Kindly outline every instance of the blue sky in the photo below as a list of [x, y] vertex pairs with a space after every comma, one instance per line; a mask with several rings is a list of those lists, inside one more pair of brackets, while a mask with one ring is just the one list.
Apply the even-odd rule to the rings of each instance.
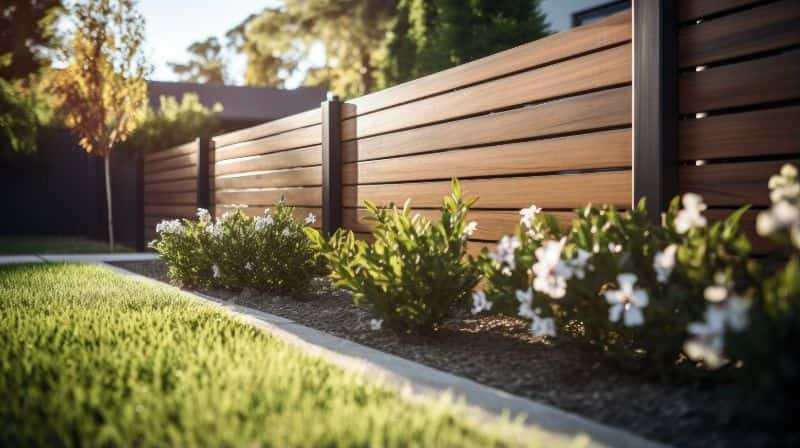
[[[140, 0], [138, 7], [147, 21], [147, 50], [154, 68], [152, 79], [172, 81], [177, 80], [167, 64], [168, 61], [182, 62], [188, 59], [186, 49], [191, 43], [216, 35], [224, 44], [224, 36], [227, 31], [238, 24], [249, 15], [269, 6], [278, 6], [279, 0], [256, 1], [250, 0]], [[242, 56], [229, 60], [229, 71], [235, 83], [241, 83], [245, 62]]]

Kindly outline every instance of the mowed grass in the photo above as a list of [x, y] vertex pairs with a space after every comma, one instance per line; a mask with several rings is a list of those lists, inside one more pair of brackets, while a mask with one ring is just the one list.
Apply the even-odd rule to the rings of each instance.
[[513, 424], [490, 424], [477, 429], [444, 402], [427, 405], [409, 402], [388, 389], [365, 383], [353, 375], [234, 319], [222, 311], [169, 290], [131, 280], [97, 266], [70, 264], [0, 266], [0, 446], [364, 446], [507, 446]]
[[[110, 252], [109, 244], [105, 242], [73, 237], [37, 236], [2, 236], [0, 239], [0, 255], [46, 254], [75, 254], [98, 253], [106, 253]], [[131, 249], [117, 244], [115, 247], [115, 252], [131, 252]]]

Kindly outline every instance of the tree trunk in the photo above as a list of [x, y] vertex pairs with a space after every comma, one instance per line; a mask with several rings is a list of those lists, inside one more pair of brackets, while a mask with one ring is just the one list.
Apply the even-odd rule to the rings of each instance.
[[104, 157], [105, 169], [106, 202], [107, 204], [107, 214], [108, 234], [109, 244], [111, 252], [115, 252], [115, 244], [113, 224], [112, 192], [111, 187], [111, 179], [110, 152]]

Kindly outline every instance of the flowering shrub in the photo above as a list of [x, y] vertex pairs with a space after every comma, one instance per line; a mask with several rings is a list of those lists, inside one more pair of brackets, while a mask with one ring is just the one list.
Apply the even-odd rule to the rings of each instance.
[[[489, 283], [485, 291], [474, 294], [476, 311], [490, 309], [514, 313], [531, 321], [531, 332], [542, 337], [568, 336], [626, 364], [666, 373], [694, 364], [680, 361], [696, 361], [706, 368], [720, 368], [734, 358], [763, 373], [764, 362], [753, 359], [758, 353], [780, 363], [782, 371], [800, 372], [796, 355], [783, 353], [777, 347], [793, 347], [797, 342], [800, 263], [796, 260], [800, 231], [800, 189], [795, 168], [788, 166], [770, 182], [774, 207], [758, 216], [759, 231], [785, 245], [791, 241], [795, 250], [784, 270], [765, 278], [761, 264], [751, 258], [749, 243], [739, 227], [746, 206], [711, 226], [703, 214], [706, 207], [699, 195], [687, 194], [672, 201], [659, 226], [648, 221], [643, 200], [634, 210], [620, 212], [609, 206], [580, 209], [571, 229], [563, 235], [553, 219], [535, 207], [522, 210], [521, 224], [514, 237], [504, 237], [493, 252], [483, 251], [481, 265]], [[769, 350], [764, 347], [765, 340], [777, 339]], [[779, 367], [765, 376], [772, 378]]]
[[165, 221], [156, 226], [160, 238], [151, 243], [168, 266], [171, 278], [188, 287], [219, 287], [234, 290], [247, 288], [279, 294], [294, 293], [305, 287], [318, 270], [318, 257], [303, 229], [316, 220], [311, 214], [300, 224], [293, 219], [293, 208], [285, 205], [281, 200], [273, 212], [267, 209], [264, 215], [252, 218], [239, 211], [226, 213], [221, 217], [212, 220], [207, 210], [198, 209], [198, 220], [177, 220]]
[[356, 240], [350, 231], [339, 230], [328, 240], [312, 229], [307, 230], [328, 262], [337, 285], [353, 292], [355, 302], [369, 302], [376, 317], [371, 323], [372, 328], [380, 328], [383, 322], [393, 327], [410, 330], [430, 330], [448, 316], [456, 306], [467, 303], [470, 293], [479, 280], [479, 273], [471, 257], [466, 254], [467, 237], [475, 228], [475, 224], [466, 222], [466, 213], [475, 200], [464, 202], [458, 182], [454, 178], [452, 195], [445, 197], [440, 221], [432, 221], [411, 213], [408, 202], [401, 208], [380, 209], [370, 202], [364, 203], [376, 224], [373, 234], [375, 238], [374, 243]]

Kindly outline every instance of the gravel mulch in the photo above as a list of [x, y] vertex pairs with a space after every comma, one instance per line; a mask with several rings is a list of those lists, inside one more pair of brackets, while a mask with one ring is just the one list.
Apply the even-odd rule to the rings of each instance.
[[[613, 368], [596, 356], [572, 346], [559, 345], [531, 336], [525, 321], [505, 316], [473, 316], [467, 313], [449, 320], [432, 336], [416, 336], [396, 333], [389, 330], [372, 331], [369, 324], [371, 317], [366, 306], [356, 306], [347, 292], [330, 289], [328, 279], [316, 279], [305, 301], [245, 292], [238, 294], [222, 291], [206, 291], [213, 295], [296, 321], [301, 324], [480, 382], [505, 391], [564, 409], [612, 426], [621, 427], [651, 439], [685, 447], [778, 446], [800, 446], [800, 432], [773, 426], [776, 410], [742, 399], [741, 391], [732, 386], [687, 385], [667, 384], [644, 378]], [[117, 266], [168, 283], [166, 266], [161, 261], [112, 263]]]

